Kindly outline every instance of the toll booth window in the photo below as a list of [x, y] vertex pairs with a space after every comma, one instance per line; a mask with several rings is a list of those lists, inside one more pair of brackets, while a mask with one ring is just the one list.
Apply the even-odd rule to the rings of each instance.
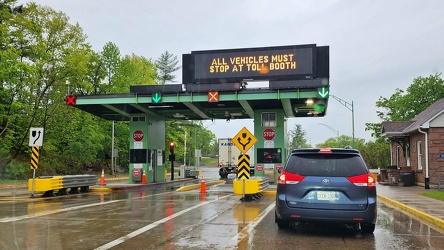
[[257, 159], [258, 163], [282, 163], [282, 152], [281, 148], [258, 148], [257, 151]]
[[135, 116], [133, 117], [132, 118], [132, 122], [145, 122], [145, 116]]
[[262, 114], [262, 127], [276, 127], [277, 121], [277, 116], [275, 112], [265, 112], [263, 113]]
[[130, 149], [130, 163], [146, 163], [150, 162], [150, 155], [147, 149]]

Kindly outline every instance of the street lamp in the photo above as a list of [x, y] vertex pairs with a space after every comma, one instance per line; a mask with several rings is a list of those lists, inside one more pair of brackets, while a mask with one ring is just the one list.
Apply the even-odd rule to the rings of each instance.
[[329, 95], [332, 97], [348, 109], [352, 112], [352, 147], [355, 148], [355, 141], [354, 124], [354, 110], [353, 101], [350, 103], [343, 100], [336, 96], [332, 95]]
[[339, 132], [340, 131], [336, 130], [328, 125], [322, 123], [318, 123], [318, 125], [322, 125], [327, 127], [332, 131], [335, 133], [336, 133], [337, 137], [338, 144], [338, 148], [340, 147], [339, 138]]

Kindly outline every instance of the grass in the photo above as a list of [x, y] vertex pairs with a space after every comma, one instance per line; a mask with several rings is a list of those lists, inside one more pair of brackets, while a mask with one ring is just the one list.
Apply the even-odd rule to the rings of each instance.
[[212, 167], [218, 166], [218, 159], [216, 158], [201, 158], [200, 161], [202, 164], [205, 164], [205, 166]]
[[0, 180], [0, 185], [12, 185], [23, 184], [27, 184], [28, 180]]
[[421, 195], [435, 199], [439, 200], [444, 201], [444, 191], [432, 191], [428, 192], [424, 192], [419, 195]]

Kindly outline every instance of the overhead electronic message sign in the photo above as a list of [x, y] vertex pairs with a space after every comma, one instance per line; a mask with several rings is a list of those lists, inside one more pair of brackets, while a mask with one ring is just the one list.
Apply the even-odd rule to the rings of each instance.
[[[302, 45], [240, 49], [201, 51], [194, 51], [189, 54], [183, 55], [183, 73], [185, 82], [204, 83], [213, 83], [243, 81], [260, 80], [286, 80], [297, 79], [316, 78], [318, 69], [318, 60], [317, 51], [318, 47], [314, 44]], [[328, 60], [328, 48], [324, 59]]]

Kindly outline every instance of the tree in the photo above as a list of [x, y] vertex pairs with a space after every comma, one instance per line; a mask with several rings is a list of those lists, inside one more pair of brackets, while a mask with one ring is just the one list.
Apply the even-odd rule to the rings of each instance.
[[120, 56], [120, 52], [119, 48], [113, 43], [109, 42], [103, 47], [103, 50], [101, 54], [101, 58], [104, 65], [104, 67], [106, 74], [106, 78], [108, 82], [108, 85], [112, 86], [113, 84], [113, 79], [120, 65], [121, 60]]
[[13, 159], [22, 153], [28, 152], [29, 148], [23, 144], [29, 136], [27, 132], [31, 126], [40, 126], [44, 127], [49, 119], [54, 119], [54, 115], [58, 110], [57, 106], [63, 102], [63, 94], [66, 87], [66, 80], [77, 71], [86, 68], [81, 66], [85, 61], [84, 52], [89, 46], [84, 43], [85, 37], [79, 25], [70, 25], [66, 16], [47, 7], [42, 7], [30, 2], [20, 15], [16, 15], [10, 23], [11, 27], [9, 34], [11, 42], [10, 46], [14, 48], [11, 52], [15, 53], [16, 65], [18, 69], [8, 73], [9, 77], [5, 78], [3, 82], [8, 96], [7, 109], [10, 114], [18, 114], [10, 118], [15, 127], [11, 127], [7, 137], [13, 140], [12, 146], [9, 150]]
[[[316, 147], [321, 148], [343, 148], [349, 146], [351, 146], [353, 142], [353, 138], [350, 136], [345, 135], [341, 135], [339, 138], [335, 137], [333, 138], [329, 138], [323, 143], [317, 144]], [[361, 146], [364, 145], [365, 141], [364, 139], [356, 138], [355, 139], [355, 148], [363, 147]]]
[[363, 157], [368, 167], [368, 168], [375, 169], [383, 167], [390, 165], [390, 143], [386, 142], [384, 138], [379, 138], [374, 142], [370, 141], [364, 145], [360, 145], [358, 149]]
[[311, 145], [307, 143], [306, 136], [306, 132], [303, 130], [301, 125], [299, 124], [295, 124], [295, 126], [293, 130], [290, 130], [290, 141], [289, 149], [290, 151], [299, 147], [305, 148], [310, 147], [311, 147]]
[[175, 82], [174, 80], [176, 76], [172, 74], [174, 72], [180, 69], [182, 67], [178, 66], [177, 67], [178, 62], [177, 57], [167, 51], [165, 51], [156, 62], [156, 66], [161, 84], [165, 84], [168, 81]]
[[119, 65], [119, 67], [116, 71], [116, 74], [114, 78], [114, 84], [112, 88], [109, 93], [120, 93], [129, 92], [130, 85], [150, 85], [155, 84], [158, 76], [153, 62], [151, 60], [144, 57], [133, 54], [130, 56], [124, 56]]
[[[376, 103], [376, 107], [385, 109], [382, 111], [377, 111], [377, 115], [381, 118], [382, 121], [406, 121], [411, 119], [424, 110], [437, 100], [444, 97], [444, 81], [441, 77], [441, 73], [433, 75], [426, 77], [418, 77], [413, 80], [413, 84], [408, 87], [406, 91], [404, 91], [398, 88], [394, 94], [390, 98], [380, 97]], [[366, 130], [373, 131], [372, 135], [379, 136], [380, 132], [380, 124], [368, 123], [366, 125]]]

